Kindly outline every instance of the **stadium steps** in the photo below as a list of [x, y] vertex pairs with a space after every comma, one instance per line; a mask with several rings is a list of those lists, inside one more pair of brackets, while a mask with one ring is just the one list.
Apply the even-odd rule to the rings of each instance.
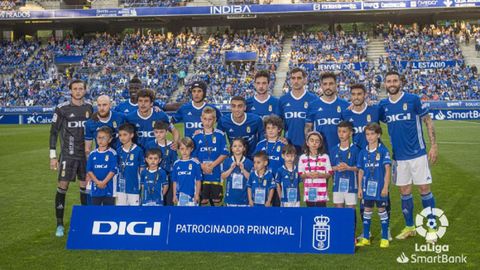
[[[197, 49], [193, 59], [197, 60], [206, 52], [208, 47], [206, 42]], [[195, 67], [194, 62], [196, 61], [192, 61], [189, 66], [188, 69], [187, 75], [184, 81], [185, 82], [187, 82], [191, 80], [191, 79], [195, 74]], [[185, 89], [185, 85], [182, 85], [178, 86], [177, 90], [173, 92], [170, 98], [170, 102], [176, 102], [177, 96], [181, 93], [183, 93]]]
[[480, 53], [478, 53], [475, 49], [475, 42], [470, 42], [469, 46], [464, 44], [464, 43], [459, 46], [462, 51], [463, 57], [464, 55], [465, 63], [470, 66], [471, 66], [475, 65], [477, 68], [480, 67]]
[[96, 0], [92, 2], [92, 7], [93, 9], [110, 8], [119, 8], [119, 1], [117, 0]]
[[25, 6], [19, 8], [19, 10], [24, 11], [32, 11], [41, 10], [45, 10], [45, 8], [37, 2], [35, 1], [26, 1]]
[[35, 3], [41, 7], [46, 10], [56, 9], [60, 9], [60, 2], [62, 1], [48, 0], [34, 0], [32, 1], [27, 1], [27, 3]]
[[386, 58], [388, 54], [385, 50], [384, 45], [384, 40], [382, 39], [370, 39], [367, 48], [367, 59], [370, 63], [374, 63], [374, 67], [378, 68], [378, 60], [382, 55], [385, 59]]
[[227, 0], [195, 0], [187, 3], [187, 6], [223, 6], [227, 5]]
[[291, 55], [292, 45], [292, 38], [290, 37], [286, 38], [283, 44], [283, 51], [282, 51], [280, 63], [277, 71], [276, 72], [276, 78], [273, 90], [273, 96], [280, 97], [283, 93], [283, 87], [285, 82], [287, 78], [287, 73], [289, 69], [289, 64]]

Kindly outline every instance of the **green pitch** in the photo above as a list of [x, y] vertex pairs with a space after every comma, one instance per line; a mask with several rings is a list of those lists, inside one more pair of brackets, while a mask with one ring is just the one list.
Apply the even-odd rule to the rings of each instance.
[[[392, 241], [389, 248], [385, 250], [379, 248], [379, 220], [375, 213], [372, 225], [374, 238], [371, 246], [358, 249], [355, 255], [315, 255], [269, 254], [209, 253], [99, 251], [70, 251], [65, 249], [66, 238], [59, 239], [55, 237], [54, 199], [56, 184], [56, 174], [49, 170], [48, 149], [49, 126], [0, 126], [0, 269], [170, 269], [280, 269], [396, 269], [400, 268], [417, 269], [436, 269], [465, 268], [480, 269], [480, 139], [480, 122], [469, 122], [465, 121], [451, 122], [435, 122], [439, 144], [439, 161], [432, 169], [434, 182], [433, 189], [438, 207], [444, 210], [450, 224], [445, 235], [439, 243], [449, 245], [449, 251], [442, 253], [452, 256], [466, 255], [468, 264], [399, 264], [396, 259], [404, 252], [407, 257], [414, 253], [418, 256], [436, 254], [429, 252], [415, 252], [415, 243], [423, 244], [424, 240], [418, 236], [404, 241]], [[400, 206], [398, 189], [391, 187], [392, 209], [391, 231], [394, 236], [403, 228], [404, 224]], [[67, 233], [72, 206], [79, 203], [78, 184], [71, 184], [67, 197], [66, 225]], [[421, 201], [415, 189], [415, 209], [417, 214], [421, 208]], [[385, 135], [383, 141], [388, 141]]]

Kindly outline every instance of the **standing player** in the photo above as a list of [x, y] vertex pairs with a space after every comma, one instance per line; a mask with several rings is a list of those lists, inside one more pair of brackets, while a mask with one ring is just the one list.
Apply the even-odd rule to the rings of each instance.
[[[138, 109], [137, 98], [137, 94], [143, 87], [141, 80], [136, 76], [130, 80], [128, 88], [129, 96], [129, 100], [123, 102], [119, 104], [115, 107], [114, 111], [127, 115], [137, 110]], [[162, 101], [155, 101], [154, 106], [157, 108], [156, 111], [160, 109], [167, 111], [175, 111], [180, 107], [180, 103], [166, 103]]]
[[279, 100], [269, 94], [270, 75], [268, 71], [264, 70], [257, 72], [254, 77], [255, 95], [251, 97], [246, 100], [247, 107], [246, 110], [247, 112], [256, 114], [263, 118], [272, 114], [279, 115]]
[[342, 111], [342, 119], [351, 123], [352, 123], [354, 131], [353, 136], [353, 141], [360, 149], [364, 149], [367, 145], [367, 143], [365, 135], [364, 130], [367, 124], [374, 122], [379, 123], [379, 107], [376, 105], [367, 105], [366, 100], [366, 90], [364, 84], [355, 84], [350, 87], [352, 107], [349, 109]]
[[[424, 208], [435, 208], [435, 200], [430, 187], [432, 180], [428, 160], [434, 164], [436, 161], [438, 153], [435, 130], [433, 122], [428, 112], [428, 108], [422, 105], [418, 96], [401, 91], [402, 84], [399, 73], [395, 71], [388, 71], [385, 77], [385, 84], [389, 97], [383, 100], [379, 103], [380, 109], [380, 119], [387, 124], [390, 137], [392, 143], [393, 157], [395, 161], [394, 170], [397, 173], [394, 177], [394, 182], [400, 189], [402, 205], [402, 211], [404, 215], [406, 226], [396, 238], [399, 239], [405, 239], [415, 235], [415, 228], [413, 218], [413, 206], [412, 183], [418, 187], [422, 200], [422, 204]], [[435, 224], [435, 218], [432, 212], [428, 217], [428, 223], [430, 227], [426, 237], [427, 242], [435, 242], [437, 239]], [[428, 158], [422, 128], [422, 119], [426, 125], [431, 145], [431, 149], [428, 153]]]
[[69, 85], [71, 97], [71, 101], [60, 104], [56, 107], [50, 131], [50, 169], [57, 170], [59, 163], [56, 156], [56, 150], [57, 140], [60, 135], [61, 148], [60, 157], [60, 165], [55, 203], [56, 216], [57, 220], [56, 237], [63, 237], [64, 233], [63, 216], [64, 218], [65, 199], [70, 181], [74, 181], [78, 177], [80, 189], [80, 200], [82, 205], [86, 205], [87, 201], [86, 182], [86, 157], [84, 139], [84, 126], [85, 122], [91, 115], [93, 111], [92, 105], [85, 101], [86, 89], [86, 82], [79, 80], [74, 80]]
[[192, 156], [200, 160], [203, 177], [201, 195], [201, 204], [205, 206], [208, 202], [212, 206], [219, 206], [223, 198], [223, 188], [221, 180], [221, 164], [228, 157], [228, 152], [225, 135], [222, 131], [214, 128], [216, 120], [216, 111], [211, 107], [204, 107], [201, 118], [203, 127], [203, 129], [193, 137], [195, 148]]
[[[92, 141], [96, 138], [96, 134], [98, 129], [103, 126], [107, 126], [111, 128], [113, 133], [112, 134], [113, 138], [111, 144], [112, 148], [116, 149], [121, 146], [118, 140], [118, 130], [119, 126], [125, 122], [125, 118], [123, 114], [116, 112], [111, 110], [111, 101], [109, 96], [105, 95], [102, 95], [97, 98], [97, 111], [92, 115], [91, 119], [87, 120], [85, 124], [85, 150], [86, 154], [89, 154], [92, 148]], [[95, 142], [96, 147], [98, 147], [97, 142]]]
[[203, 109], [207, 106], [214, 108], [216, 112], [217, 119], [220, 119], [222, 113], [213, 105], [207, 104], [205, 100], [207, 92], [207, 84], [202, 81], [197, 81], [192, 84], [190, 91], [193, 102], [189, 103], [183, 104], [174, 115], [173, 118], [174, 122], [178, 123], [183, 122], [184, 124], [184, 137], [193, 137], [195, 130], [201, 129], [202, 127], [201, 117]]
[[[160, 121], [170, 123], [169, 119], [165, 112], [161, 111], [156, 112], [153, 108], [153, 104], [155, 99], [155, 95], [153, 91], [144, 89], [139, 91], [137, 95], [138, 97], [138, 110], [127, 115], [126, 120], [130, 123], [134, 125], [136, 129], [136, 143], [144, 149], [149, 142], [155, 140], [154, 129], [155, 122]], [[173, 136], [174, 146], [179, 139], [179, 133], [176, 129], [173, 124], [170, 124], [169, 129]]]
[[297, 151], [297, 154], [302, 154], [301, 149], [305, 139], [305, 131], [307, 119], [307, 115], [309, 108], [318, 98], [317, 96], [306, 91], [304, 87], [307, 82], [307, 74], [302, 68], [295, 68], [291, 70], [290, 79], [292, 88], [290, 92], [282, 96], [279, 101], [279, 107], [280, 115], [283, 119], [285, 124], [285, 136], [290, 143], [294, 145]]
[[337, 131], [337, 126], [340, 122], [342, 112], [346, 110], [349, 105], [348, 102], [338, 97], [337, 94], [336, 75], [333, 73], [325, 73], [321, 75], [321, 87], [323, 91], [323, 96], [314, 103], [309, 109], [309, 113], [306, 127], [309, 132], [312, 128], [312, 124], [315, 130], [321, 133], [325, 143], [327, 151], [330, 155], [332, 150], [339, 142]]
[[233, 139], [238, 138], [243, 138], [248, 144], [247, 155], [248, 159], [252, 157], [256, 146], [259, 141], [263, 139], [264, 135], [263, 123], [261, 118], [257, 115], [245, 112], [246, 102], [244, 98], [240, 96], [233, 96], [230, 102], [231, 106], [231, 114], [223, 115], [220, 120], [217, 127], [227, 134], [230, 145]]

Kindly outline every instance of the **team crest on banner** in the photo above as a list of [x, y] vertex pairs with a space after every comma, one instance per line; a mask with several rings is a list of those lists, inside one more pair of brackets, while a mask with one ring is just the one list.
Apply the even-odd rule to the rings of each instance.
[[406, 111], [407, 109], [407, 103], [404, 103], [403, 106], [403, 110]]
[[272, 112], [272, 105], [269, 105], [268, 110], [270, 112]]
[[249, 133], [251, 132], [251, 130], [249, 126], [246, 127], [246, 132]]
[[366, 117], [367, 121], [367, 122], [371, 122], [371, 115], [369, 114], [367, 114], [367, 119]]
[[316, 216], [314, 219], [313, 232], [312, 247], [315, 249], [320, 251], [328, 249], [330, 246], [330, 226], [328, 223], [330, 222], [330, 218], [322, 215], [323, 216]]
[[307, 109], [308, 107], [308, 103], [306, 100], [304, 103], [304, 108]]

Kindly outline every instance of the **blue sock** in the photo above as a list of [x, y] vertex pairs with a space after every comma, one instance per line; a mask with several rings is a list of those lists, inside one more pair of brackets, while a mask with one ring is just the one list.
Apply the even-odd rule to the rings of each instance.
[[369, 239], [370, 237], [370, 230], [371, 222], [372, 212], [370, 211], [364, 211], [363, 218], [363, 232], [364, 238]]
[[384, 212], [379, 212], [378, 214], [380, 218], [382, 231], [382, 239], [384, 239], [388, 240], [388, 235], [389, 221], [389, 217], [387, 211], [382, 211]]
[[[430, 207], [431, 209], [435, 208], [435, 200], [433, 195], [430, 191], [429, 193], [421, 195], [423, 208], [427, 208]], [[427, 216], [429, 222], [428, 223], [431, 228], [435, 228], [435, 217], [432, 211], [432, 213]]]
[[402, 210], [406, 224], [406, 226], [410, 226], [409, 227], [414, 225], [413, 220], [413, 211], [414, 207], [413, 202], [413, 198], [412, 194], [408, 194], [410, 195], [402, 195], [401, 198], [402, 206]]

